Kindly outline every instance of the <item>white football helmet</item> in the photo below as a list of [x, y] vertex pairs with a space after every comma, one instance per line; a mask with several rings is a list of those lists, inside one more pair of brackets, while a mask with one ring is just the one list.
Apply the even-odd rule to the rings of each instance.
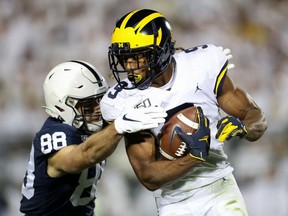
[[100, 131], [103, 124], [99, 104], [100, 100], [108, 89], [108, 86], [102, 74], [92, 65], [86, 62], [73, 60], [62, 63], [54, 67], [48, 74], [43, 85], [44, 91], [44, 95], [46, 106], [43, 107], [49, 116], [56, 118], [67, 124], [84, 130], [90, 133]]

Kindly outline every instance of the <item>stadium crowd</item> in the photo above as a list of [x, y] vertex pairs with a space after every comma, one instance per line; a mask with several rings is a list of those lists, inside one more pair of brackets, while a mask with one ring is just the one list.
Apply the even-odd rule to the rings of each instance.
[[[135, 8], [151, 8], [163, 13], [172, 24], [176, 45], [186, 48], [208, 43], [230, 48], [233, 55], [232, 61], [236, 66], [230, 73], [232, 78], [249, 92], [264, 111], [268, 120], [268, 130], [260, 140], [253, 143], [235, 141], [227, 143], [225, 147], [247, 204], [248, 212], [254, 216], [288, 215], [288, 123], [285, 116], [288, 112], [288, 35], [288, 0], [222, 0], [214, 1], [204, 0], [200, 1], [182, 0], [161, 1], [109, 0], [73, 0], [69, 1], [61, 0], [56, 1], [42, 0], [0, 0], [0, 109], [1, 122], [0, 139], [0, 216], [18, 216], [21, 185], [33, 135], [39, 127], [46, 115], [41, 108], [43, 104], [42, 83], [50, 67], [68, 59], [81, 59], [94, 64], [105, 76], [110, 85], [114, 84], [108, 65], [107, 53], [110, 42], [110, 36], [117, 17]], [[115, 153], [109, 158], [98, 193], [97, 210], [99, 216], [139, 216], [156, 215], [153, 196], [137, 182], [125, 155], [124, 146], [120, 144]]]

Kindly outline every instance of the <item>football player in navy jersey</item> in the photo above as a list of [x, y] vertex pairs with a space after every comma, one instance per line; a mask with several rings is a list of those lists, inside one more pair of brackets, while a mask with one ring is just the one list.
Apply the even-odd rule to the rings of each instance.
[[101, 109], [104, 120], [113, 122], [126, 107], [140, 108], [154, 106], [162, 107], [171, 115], [184, 108], [193, 105], [197, 107], [197, 111], [200, 121], [199, 128], [195, 134], [185, 134], [180, 127], [175, 127], [175, 132], [187, 146], [188, 154], [175, 160], [165, 160], [160, 158], [158, 138], [162, 125], [154, 129], [142, 131], [125, 135], [126, 150], [129, 160], [138, 179], [145, 187], [153, 192], [160, 216], [185, 216], [189, 215], [222, 216], [248, 215], [244, 201], [233, 175], [233, 168], [229, 162], [223, 148], [224, 142], [236, 137], [245, 139], [249, 141], [256, 141], [262, 136], [268, 126], [262, 111], [249, 94], [237, 86], [227, 74], [232, 65], [227, 61], [232, 57], [229, 50], [210, 44], [203, 45], [186, 49], [175, 49], [175, 42], [172, 37], [171, 26], [165, 17], [159, 12], [149, 9], [132, 10], [118, 20], [112, 34], [112, 42], [109, 48], [109, 63], [117, 84], [109, 89], [100, 102]]
[[149, 109], [135, 109], [125, 110], [109, 127], [102, 119], [99, 103], [108, 86], [102, 74], [93, 66], [87, 62], [74, 60], [61, 63], [51, 70], [44, 81], [44, 94], [46, 106], [43, 107], [49, 116], [35, 136], [31, 150], [28, 164], [22, 187], [22, 197], [20, 211], [28, 216], [90, 216], [94, 215], [96, 192], [96, 185], [101, 177], [105, 164], [106, 158], [112, 154], [124, 133], [132, 133], [140, 130], [157, 127], [159, 123], [163, 123], [166, 112], [161, 107], [153, 107]]

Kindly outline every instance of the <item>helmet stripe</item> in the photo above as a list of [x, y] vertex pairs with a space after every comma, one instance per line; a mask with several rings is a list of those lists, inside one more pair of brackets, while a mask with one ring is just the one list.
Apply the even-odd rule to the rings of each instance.
[[155, 19], [161, 17], [163, 17], [163, 15], [159, 13], [154, 13], [146, 17], [139, 22], [134, 29], [138, 29], [139, 32], [150, 22]]
[[[161, 17], [166, 18], [160, 13], [155, 11], [139, 10], [134, 10], [126, 15], [121, 21], [121, 23], [117, 31], [122, 31], [126, 29], [131, 28], [132, 28], [136, 35], [141, 32], [143, 28], [154, 20]], [[151, 36], [155, 35], [154, 36], [154, 43], [156, 43], [156, 45], [159, 45], [162, 39], [162, 29], [156, 29], [156, 28], [155, 24], [153, 28], [153, 34], [151, 31]], [[127, 38], [124, 39], [125, 34], [122, 34], [119, 32], [118, 33], [114, 35], [115, 37], [117, 34], [117, 37], [113, 39], [113, 35], [112, 36], [112, 41], [117, 42], [122, 42], [128, 40]], [[131, 26], [131, 25], [130, 21], [136, 18], [140, 20], [139, 21], [136, 25], [137, 26]], [[130, 46], [134, 47], [137, 43], [137, 47], [139, 45], [139, 41], [134, 40], [134, 43], [130, 43]], [[151, 38], [147, 37], [146, 38], [147, 40], [151, 40]], [[117, 28], [113, 31], [115, 32]], [[141, 39], [144, 40], [144, 38]]]
[[91, 73], [92, 71], [92, 73], [95, 77], [99, 86], [99, 87], [103, 86], [102, 80], [101, 79], [97, 72], [90, 66], [87, 64], [81, 61], [71, 60], [70, 62], [78, 63], [82, 65], [87, 68]]
[[140, 10], [135, 10], [133, 11], [127, 15], [121, 24], [120, 29], [125, 28], [127, 23], [134, 14]]
[[[155, 19], [160, 17], [164, 17], [161, 13], [154, 11], [154, 12], [148, 15], [137, 24], [134, 28], [135, 30], [139, 28], [139, 32], [140, 31], [150, 22]], [[126, 16], [122, 22], [119, 28], [122, 29], [129, 27], [131, 27], [132, 26], [127, 26], [127, 24], [131, 19], [132, 15], [134, 17], [138, 15], [140, 12], [140, 14], [143, 13], [143, 10], [135, 10], [126, 15]]]

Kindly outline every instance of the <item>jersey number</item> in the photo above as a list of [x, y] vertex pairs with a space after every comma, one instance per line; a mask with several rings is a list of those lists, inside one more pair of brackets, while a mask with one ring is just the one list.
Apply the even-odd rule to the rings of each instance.
[[48, 154], [49, 153], [54, 149], [54, 150], [58, 150], [66, 146], [67, 146], [66, 135], [65, 133], [61, 132], [54, 132], [51, 137], [50, 133], [49, 135], [48, 133], [41, 136], [40, 138], [41, 146], [41, 150], [44, 154]]
[[[109, 98], [114, 99], [116, 98], [118, 93], [124, 89], [122, 88], [119, 84], [115, 86], [114, 89], [115, 91], [114, 92], [110, 91], [109, 90], [108, 96]], [[121, 84], [122, 86], [126, 86], [129, 84], [124, 81], [122, 81]]]
[[[91, 168], [83, 170], [80, 177], [78, 181], [79, 184], [75, 189], [71, 197], [70, 196], [70, 200], [73, 206], [86, 205], [91, 201], [94, 199], [96, 192], [96, 186], [97, 182], [101, 177], [102, 172], [103, 168], [102, 167], [102, 162], [101, 164], [97, 164], [95, 168], [95, 176], [88, 178], [88, 173]], [[87, 194], [86, 197], [83, 197], [83, 194]]]

